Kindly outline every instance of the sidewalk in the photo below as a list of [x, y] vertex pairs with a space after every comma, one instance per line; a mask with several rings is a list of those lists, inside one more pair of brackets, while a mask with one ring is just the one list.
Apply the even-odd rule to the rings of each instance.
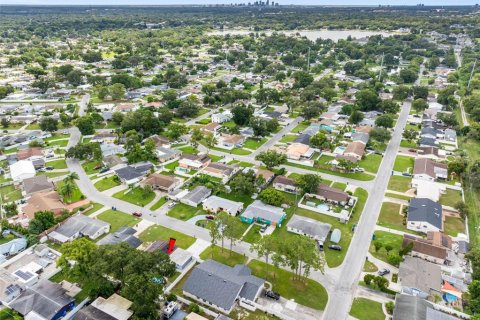
[[375, 225], [375, 230], [388, 232], [394, 234], [401, 235], [401, 236], [405, 235], [409, 235], [414, 237], [418, 237], [419, 236], [412, 233], [405, 232], [397, 230], [384, 227], [383, 226]]
[[124, 185], [120, 185], [106, 190], [101, 192], [103, 193], [103, 194], [108, 196], [112, 196], [116, 193], [117, 193], [123, 190], [123, 191], [127, 191], [128, 189], [129, 188], [124, 186]]
[[210, 242], [201, 239], [197, 239], [194, 244], [192, 244], [188, 249], [187, 247], [187, 251], [193, 255], [197, 260], [201, 261], [200, 256], [200, 254], [204, 251], [211, 245]]

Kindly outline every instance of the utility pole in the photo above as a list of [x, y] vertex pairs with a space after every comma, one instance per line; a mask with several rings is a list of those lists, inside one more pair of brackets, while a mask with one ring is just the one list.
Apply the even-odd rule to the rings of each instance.
[[310, 70], [310, 55], [311, 49], [312, 48], [308, 47], [308, 51], [307, 64], [307, 72], [311, 71]]
[[470, 89], [471, 80], [472, 80], [474, 73], [474, 72], [476, 65], [477, 60], [476, 59], [472, 68], [468, 84], [467, 89]]
[[382, 81], [383, 82], [381, 77], [382, 75], [383, 69], [384, 57], [384, 53], [382, 53], [381, 63], [379, 77], [379, 81]]

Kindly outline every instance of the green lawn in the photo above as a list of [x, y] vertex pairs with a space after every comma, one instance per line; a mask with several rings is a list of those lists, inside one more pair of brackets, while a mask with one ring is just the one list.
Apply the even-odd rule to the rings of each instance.
[[339, 189], [343, 191], [346, 189], [347, 185], [343, 183], [339, 182], [334, 182], [332, 186], [334, 188]]
[[[375, 231], [374, 233], [376, 238], [373, 242], [372, 240], [369, 251], [375, 257], [383, 261], [388, 263], [388, 254], [397, 254], [402, 247], [403, 237], [400, 235], [393, 234], [388, 232], [380, 231]], [[374, 245], [373, 246], [374, 241], [377, 241], [383, 245], [376, 253]], [[388, 253], [384, 246], [391, 245], [393, 249]]]
[[52, 136], [45, 139], [44, 140], [45, 142], [49, 142], [53, 140], [59, 140], [64, 139], [68, 140], [70, 136], [69, 134], [67, 135], [62, 134], [58, 134], [54, 133], [53, 135], [52, 133]]
[[95, 169], [96, 166], [103, 166], [102, 162], [100, 161], [89, 161], [84, 163], [83, 162], [82, 166], [86, 173], [88, 175], [96, 173], [100, 170], [99, 169]]
[[66, 147], [68, 143], [68, 139], [64, 139], [66, 140], [60, 140], [52, 141], [48, 142], [48, 146], [53, 146]]
[[7, 308], [3, 308], [5, 309], [0, 310], [0, 319], [3, 320], [22, 320], [24, 319], [23, 316], [22, 316], [15, 311], [11, 309]]
[[417, 145], [416, 141], [412, 141], [410, 142], [406, 140], [402, 139], [400, 145], [401, 147], [408, 148], [416, 148], [417, 146]]
[[45, 166], [51, 166], [55, 169], [66, 169], [67, 167], [66, 161], [63, 159], [59, 159], [61, 160], [56, 160], [48, 162], [45, 163]]
[[174, 171], [177, 166], [178, 166], [179, 162], [178, 160], [173, 162], [172, 162], [165, 165], [164, 168], [170, 171]]
[[378, 271], [378, 267], [373, 263], [370, 261], [366, 260], [364, 264], [363, 271], [366, 272], [376, 272]]
[[[375, 177], [376, 176], [360, 172], [352, 173], [347, 173], [330, 170], [319, 168], [312, 167], [294, 163], [290, 162], [287, 162], [286, 165], [294, 167], [297, 167], [309, 170], [315, 172], [315, 171], [333, 175], [354, 179], [362, 181], [369, 181], [374, 179]], [[323, 161], [322, 160], [322, 159], [326, 159], [326, 156], [321, 156], [319, 162]]]
[[350, 315], [360, 320], [385, 320], [385, 315], [382, 308], [382, 304], [378, 302], [364, 298], [355, 298], [350, 311]]
[[112, 188], [121, 184], [117, 176], [109, 176], [111, 177], [106, 177], [96, 182], [94, 185], [97, 190], [102, 191]]
[[85, 212], [84, 211], [84, 215], [90, 215], [95, 212], [104, 207], [102, 204], [98, 203], [92, 203], [90, 204], [94, 206], [89, 210]]
[[155, 210], [159, 208], [164, 205], [167, 201], [166, 197], [163, 197], [153, 205], [150, 208], [150, 210]]
[[383, 202], [379, 218], [377, 224], [384, 227], [398, 230], [403, 231], [407, 231], [407, 229], [403, 223], [403, 216], [399, 212], [400, 208], [400, 204], [389, 202]]
[[304, 130], [310, 126], [310, 123], [308, 122], [303, 122], [299, 124], [296, 127], [291, 130], [292, 133], [298, 133]]
[[[84, 199], [84, 196], [80, 190], [75, 182], [72, 184], [74, 185], [72, 193], [69, 197], [65, 196], [63, 196], [63, 199], [64, 203], [73, 203], [81, 200]], [[56, 189], [59, 194], [61, 194], [62, 187], [64, 183], [64, 181], [60, 181], [56, 182]]]
[[264, 144], [267, 140], [267, 138], [264, 138], [260, 140], [256, 140], [251, 138], [249, 138], [244, 142], [243, 147], [244, 147], [248, 149], [255, 150], [257, 149]]
[[191, 218], [196, 215], [203, 214], [205, 214], [205, 210], [204, 212], [201, 208], [194, 207], [181, 203], [177, 203], [174, 207], [170, 209], [166, 216], [168, 216], [181, 220], [185, 221], [190, 219]]
[[227, 193], [223, 192], [221, 192], [217, 195], [220, 197], [234, 201], [244, 203], [244, 206], [245, 208], [253, 202], [253, 201], [252, 197], [248, 195], [244, 195], [234, 192]]
[[271, 265], [268, 266], [268, 276], [267, 273], [267, 266], [265, 263], [258, 260], [252, 260], [248, 265], [252, 270], [253, 275], [267, 280], [272, 283], [274, 291], [279, 293], [283, 298], [296, 300], [295, 302], [308, 307], [319, 310], [324, 310], [328, 300], [328, 294], [324, 287], [319, 283], [310, 279], [304, 279], [300, 280], [292, 279], [294, 275], [292, 272], [277, 268]]
[[142, 220], [130, 214], [126, 213], [117, 210], [115, 211], [110, 209], [103, 212], [98, 215], [97, 218], [108, 223], [110, 223], [111, 227], [110, 231], [112, 232], [117, 230], [121, 227], [127, 226], [132, 227]]
[[4, 154], [10, 154], [15, 153], [19, 150], [18, 149], [16, 146], [15, 148], [11, 148], [7, 149], [4, 150]]
[[413, 157], [398, 155], [395, 160], [393, 170], [401, 172], [413, 172], [414, 163], [414, 159]]
[[125, 191], [123, 190], [116, 193], [112, 196], [114, 197], [121, 200], [140, 206], [144, 207], [152, 201], [154, 200], [156, 194], [152, 191], [147, 193], [142, 189], [139, 187], [135, 187], [134, 189]]
[[45, 175], [50, 178], [53, 178], [69, 174], [71, 172], [67, 171], [60, 171], [56, 172], [46, 171], [40, 171], [35, 174], [37, 175]]
[[455, 217], [447, 216], [445, 217], [444, 226], [444, 232], [453, 237], [455, 237], [460, 233], [465, 233], [465, 226], [464, 222], [461, 218]]
[[[332, 268], [339, 266], [343, 261], [348, 250], [353, 235], [352, 231], [353, 225], [357, 223], [363, 210], [368, 194], [365, 190], [358, 187], [354, 194], [354, 195], [358, 197], [358, 202], [355, 207], [351, 218], [348, 223], [345, 224], [338, 221], [338, 219], [308, 210], [300, 208], [296, 209], [296, 214], [314, 219], [322, 222], [332, 224], [332, 230], [338, 228], [341, 232], [341, 239], [339, 244], [344, 249], [341, 251], [331, 250], [327, 248], [331, 244], [329, 239], [329, 237], [325, 243], [325, 254], [327, 265]], [[277, 235], [282, 238], [298, 236], [287, 231], [286, 228], [278, 228], [274, 231], [274, 235]]]
[[150, 227], [140, 234], [139, 237], [142, 241], [147, 242], [153, 242], [159, 240], [168, 241], [171, 237], [177, 239], [176, 244], [179, 248], [186, 249], [192, 245], [196, 240], [195, 238], [159, 225], [155, 225]]
[[260, 230], [260, 225], [254, 224], [250, 230], [248, 232], [243, 238], [242, 241], [244, 241], [250, 243], [255, 243], [261, 239]]
[[365, 169], [367, 172], [376, 173], [378, 172], [378, 169], [383, 158], [381, 155], [375, 154], [370, 154], [365, 157], [365, 158], [358, 162], [358, 166]]
[[453, 207], [458, 203], [463, 201], [461, 192], [460, 191], [447, 188], [446, 193], [441, 195], [440, 200], [439, 202], [443, 205]]
[[401, 195], [389, 192], [386, 192], [385, 195], [387, 197], [396, 198], [398, 199], [405, 200], [409, 201], [412, 197], [404, 195]]
[[[215, 260], [219, 262], [233, 267], [238, 264], [243, 264], [247, 262], [247, 257], [238, 253], [231, 251], [226, 247], [222, 250], [221, 246], [210, 246], [199, 255], [202, 260], [211, 259]], [[213, 257], [212, 255], [213, 252]]]
[[221, 160], [222, 159], [224, 158], [222, 156], [218, 156], [213, 154], [209, 154], [207, 155], [211, 158], [212, 162], [217, 162]]
[[388, 185], [388, 190], [396, 191], [400, 192], [404, 192], [408, 191], [411, 187], [410, 188], [411, 180], [413, 180], [409, 177], [393, 175], [392, 177], [391, 175]]
[[191, 154], [198, 154], [198, 150], [196, 149], [192, 146], [186, 146], [178, 149], [180, 150], [184, 153]]
[[[237, 155], [248, 155], [252, 152], [248, 151], [249, 150], [235, 148], [235, 149], [232, 150], [231, 153]], [[226, 152], [228, 151], [223, 151]]]
[[279, 140], [279, 142], [287, 143], [292, 142], [297, 138], [297, 135], [288, 134], [286, 135]]
[[2, 199], [3, 202], [7, 202], [16, 201], [22, 199], [23, 197], [21, 193], [21, 190], [14, 187], [14, 185], [8, 185], [1, 188], [0, 187], [0, 192]]

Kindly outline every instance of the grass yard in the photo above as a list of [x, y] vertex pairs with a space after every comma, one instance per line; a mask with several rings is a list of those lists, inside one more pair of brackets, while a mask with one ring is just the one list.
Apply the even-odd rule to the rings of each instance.
[[212, 162], [217, 162], [221, 160], [222, 159], [224, 158], [221, 156], [210, 154], [207, 155], [211, 158]]
[[393, 170], [401, 172], [413, 172], [414, 162], [414, 158], [412, 157], [400, 155], [396, 157], [394, 164]]
[[68, 135], [60, 134], [53, 133], [52, 136], [45, 139], [44, 140], [45, 142], [49, 142], [55, 140], [67, 139], [68, 140], [70, 136], [68, 133]]
[[167, 201], [166, 197], [163, 197], [153, 205], [150, 208], [150, 210], [156, 210], [165, 204]]
[[[69, 203], [73, 203], [81, 200], [85, 198], [75, 182], [73, 184], [73, 189], [72, 193], [69, 197], [65, 196], [62, 195], [63, 199], [63, 202], [69, 204]], [[57, 193], [58, 191], [61, 196], [61, 192], [64, 181], [59, 181], [57, 182], [56, 183], [56, 187]]]
[[441, 195], [440, 200], [439, 202], [443, 205], [453, 207], [459, 202], [463, 202], [462, 195], [461, 191], [455, 190], [448, 188], [447, 187], [446, 192], [446, 193]]
[[461, 218], [455, 217], [447, 216], [445, 217], [444, 228], [444, 232], [453, 237], [455, 237], [460, 233], [465, 233], [465, 226], [464, 222]]
[[55, 146], [62, 147], [66, 147], [68, 143], [68, 139], [64, 139], [66, 140], [60, 140], [52, 141], [48, 142], [48, 146]]
[[243, 238], [242, 241], [244, 241], [250, 243], [255, 243], [261, 239], [260, 230], [261, 226], [257, 224], [254, 224], [250, 230], [248, 232]]
[[125, 191], [123, 190], [116, 193], [112, 196], [114, 197], [121, 200], [140, 206], [144, 207], [145, 206], [154, 200], [156, 194], [152, 191], [148, 192], [146, 192], [142, 189], [139, 187], [135, 187], [134, 189]]
[[381, 155], [375, 154], [370, 154], [365, 157], [365, 158], [358, 162], [358, 166], [366, 170], [367, 172], [376, 173], [378, 172], [378, 169], [383, 158]]
[[165, 165], [164, 164], [164, 168], [168, 170], [173, 172], [178, 165], [179, 163], [178, 159], [177, 161], [172, 162]]
[[396, 191], [400, 192], [404, 192], [408, 191], [411, 187], [410, 188], [411, 180], [413, 180], [409, 177], [393, 175], [390, 179], [388, 185], [388, 190]]
[[88, 176], [89, 175], [99, 172], [99, 169], [95, 169], [96, 166], [104, 167], [101, 161], [88, 161], [84, 163], [83, 162], [82, 166]]
[[153, 225], [140, 234], [139, 237], [142, 241], [147, 242], [153, 242], [159, 240], [168, 241], [171, 237], [177, 239], [176, 244], [179, 248], [186, 249], [192, 245], [196, 240], [195, 238], [162, 226], [158, 225]]
[[[248, 155], [252, 153], [249, 151], [248, 150], [235, 148], [231, 152], [231, 154], [238, 155]], [[222, 150], [225, 152], [227, 152], [227, 150]], [[222, 151], [221, 149], [218, 150]]]
[[20, 314], [13, 310], [8, 308], [3, 308], [5, 309], [0, 310], [0, 319], [3, 320], [23, 320], [24, 318]]
[[94, 206], [92, 208], [85, 212], [84, 211], [84, 215], [90, 215], [95, 212], [104, 207], [102, 204], [96, 203], [92, 203], [90, 204]]
[[243, 202], [245, 208], [253, 202], [252, 196], [244, 195], [234, 192], [227, 193], [223, 192], [221, 192], [217, 195], [220, 197], [234, 201], [239, 202]]
[[288, 134], [286, 135], [279, 140], [279, 142], [286, 143], [293, 142], [297, 137], [296, 135]]
[[255, 150], [257, 149], [264, 144], [267, 140], [267, 138], [264, 138], [260, 140], [252, 139], [253, 138], [249, 138], [244, 142], [243, 147], [244, 147], [248, 149]]
[[412, 197], [409, 196], [396, 194], [397, 193], [386, 192], [385, 195], [386, 197], [395, 198], [397, 199], [409, 201]]
[[56, 160], [48, 162], [45, 163], [45, 166], [51, 166], [55, 169], [66, 169], [67, 167], [66, 161], [63, 159], [59, 159], [61, 160]]
[[308, 122], [301, 122], [303, 123], [299, 123], [296, 127], [291, 130], [292, 133], [298, 133], [304, 130], [309, 127], [310, 123]]
[[212, 259], [219, 262], [227, 265], [233, 267], [238, 264], [243, 264], [247, 262], [247, 257], [236, 252], [230, 251], [228, 247], [224, 247], [223, 249], [219, 246], [210, 246], [199, 255], [202, 260]]
[[117, 230], [121, 227], [127, 226], [132, 227], [136, 225], [141, 219], [133, 216], [133, 215], [116, 210], [117, 211], [110, 209], [106, 211], [99, 214], [97, 218], [108, 223], [110, 223], [111, 227], [110, 231], [113, 232]]
[[378, 271], [378, 267], [373, 263], [372, 262], [367, 260], [368, 261], [365, 261], [363, 269], [364, 272], [376, 272]]
[[60, 171], [56, 172], [46, 171], [40, 171], [35, 174], [37, 175], [45, 175], [50, 178], [53, 178], [66, 175], [70, 173], [69, 171]]
[[344, 183], [338, 182], [334, 182], [332, 186], [331, 187], [342, 190], [343, 192], [346, 188], [348, 186]]
[[[371, 243], [369, 251], [375, 257], [383, 261], [388, 263], [388, 258], [389, 254], [397, 254], [402, 247], [403, 238], [402, 236], [382, 231], [374, 231], [375, 239]], [[382, 247], [376, 252], [373, 244], [375, 240], [382, 244]], [[388, 253], [385, 247], [390, 245], [393, 249]]]
[[12, 185], [8, 185], [0, 188], [0, 192], [2, 199], [2, 201], [7, 203], [10, 202], [19, 200], [23, 198], [22, 194], [20, 189], [15, 188], [13, 184]]
[[13, 148], [5, 149], [3, 153], [5, 154], [9, 154], [16, 153], [18, 150], [18, 148], [17, 147]]
[[184, 153], [191, 154], [198, 154], [198, 150], [196, 149], [192, 146], [186, 146], [178, 149], [180, 150]]
[[382, 303], [378, 302], [364, 298], [355, 298], [350, 311], [350, 315], [360, 320], [385, 320], [385, 315], [382, 308]]
[[177, 203], [175, 206], [168, 211], [167, 216], [168, 216], [181, 220], [185, 221], [190, 219], [191, 218], [196, 215], [203, 214], [206, 212], [199, 208], [190, 206], [182, 203]]
[[404, 139], [402, 139], [400, 145], [400, 147], [409, 148], [416, 148], [417, 146], [417, 145], [416, 141], [410, 141], [410, 142]]
[[[319, 168], [307, 166], [290, 162], [287, 162], [286, 165], [305, 169], [333, 175], [354, 179], [362, 181], [369, 181], [374, 179], [375, 177], [376, 176], [372, 175], [360, 172], [352, 173], [347, 173], [330, 170]], [[328, 158], [325, 156], [321, 156], [319, 162], [323, 161], [322, 160]]]
[[117, 176], [109, 176], [111, 177], [106, 177], [98, 181], [94, 184], [95, 188], [100, 191], [108, 190], [108, 189], [112, 188], [121, 184], [119, 181]]
[[407, 231], [406, 227], [403, 224], [403, 216], [399, 212], [401, 205], [396, 203], [388, 202], [383, 202], [379, 218], [377, 224], [384, 227], [402, 231]]
[[252, 270], [253, 275], [267, 280], [272, 283], [274, 291], [278, 292], [283, 298], [296, 300], [295, 302], [317, 310], [324, 310], [328, 300], [328, 294], [324, 287], [319, 283], [310, 279], [295, 280], [291, 278], [295, 275], [291, 272], [268, 265], [268, 276], [267, 273], [267, 266], [265, 263], [258, 260], [252, 260], [248, 265]]

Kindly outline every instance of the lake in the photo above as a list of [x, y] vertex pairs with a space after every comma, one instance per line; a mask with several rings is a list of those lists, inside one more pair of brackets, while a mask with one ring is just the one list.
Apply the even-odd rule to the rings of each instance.
[[[371, 36], [376, 35], [381, 35], [387, 37], [398, 33], [383, 31], [376, 31], [354, 30], [330, 30], [322, 29], [320, 30], [286, 30], [276, 31], [278, 33], [282, 33], [286, 35], [294, 35], [298, 33], [302, 36], [305, 36], [308, 40], [314, 41], [319, 38], [326, 39], [330, 39], [336, 42], [341, 39], [346, 39], [350, 36], [357, 39]], [[245, 30], [227, 30], [222, 31], [218, 30], [217, 31], [209, 32], [208, 35], [224, 35], [228, 34], [235, 35], [247, 35], [255, 31]], [[259, 31], [259, 33], [264, 33], [268, 35], [272, 34], [274, 31]]]

